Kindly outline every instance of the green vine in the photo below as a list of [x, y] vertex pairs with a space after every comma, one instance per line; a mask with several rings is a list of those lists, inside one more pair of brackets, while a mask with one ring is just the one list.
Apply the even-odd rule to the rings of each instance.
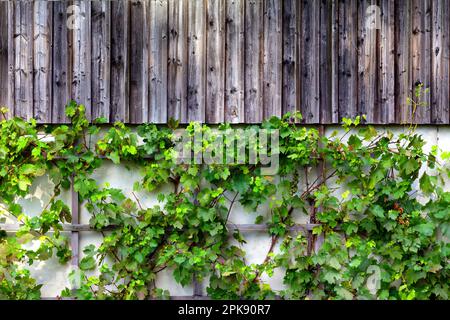
[[[40, 299], [40, 286], [30, 275], [27, 265], [56, 256], [63, 265], [71, 256], [67, 238], [62, 234], [63, 224], [71, 222], [70, 208], [59, 198], [61, 191], [73, 187], [91, 215], [90, 226], [103, 235], [101, 246], [87, 245], [79, 265], [81, 273], [73, 272], [70, 278], [81, 281], [80, 287], [65, 289], [60, 295], [80, 299], [134, 299], [167, 298], [169, 293], [156, 286], [156, 278], [163, 269], [173, 270], [174, 279], [183, 286], [191, 284], [194, 278], [208, 281], [207, 294], [215, 299], [271, 299], [277, 296], [286, 299], [448, 299], [449, 287], [450, 226], [449, 221], [450, 193], [445, 190], [445, 179], [450, 173], [446, 165], [450, 153], [443, 152], [439, 163], [437, 146], [426, 154], [423, 139], [412, 127], [396, 136], [390, 130], [379, 132], [373, 127], [360, 125], [361, 118], [343, 120], [344, 134], [320, 135], [317, 129], [300, 127], [294, 121], [300, 114], [287, 114], [282, 119], [274, 117], [255, 127], [279, 131], [279, 149], [271, 148], [269, 152], [279, 156], [278, 176], [264, 176], [261, 164], [214, 164], [178, 163], [175, 145], [177, 122], [171, 121], [165, 128], [150, 124], [140, 125], [135, 131], [119, 122], [104, 132], [101, 118], [90, 124], [86, 118], [83, 106], [73, 102], [65, 109], [72, 125], [38, 127], [34, 120], [27, 122], [17, 118], [0, 121], [0, 218], [16, 221], [21, 229], [15, 234], [0, 231], [0, 299]], [[230, 213], [237, 202], [249, 210], [258, 224], [267, 224], [270, 244], [260, 264], [247, 264], [243, 247], [246, 240], [238, 230], [230, 230]], [[142, 169], [142, 178], [128, 197], [119, 189], [99, 185], [91, 176], [105, 161], [139, 165]], [[53, 195], [39, 216], [29, 217], [17, 201], [27, 195], [34, 179], [47, 173], [54, 185]], [[219, 133], [231, 128], [229, 124], [220, 125], [216, 131], [205, 125], [191, 123], [185, 128], [190, 136], [203, 132], [203, 139], [197, 149], [204, 151], [214, 145]], [[283, 270], [285, 290], [273, 290], [262, 275], [271, 276], [275, 270]], [[137, 192], [157, 192], [159, 205], [145, 208]], [[312, 230], [297, 231], [295, 217], [299, 212], [309, 216]], [[269, 216], [260, 214], [260, 205], [269, 203]], [[40, 248], [32, 250], [24, 245], [38, 239]], [[171, 192], [163, 192], [161, 186], [172, 185]], [[322, 168], [321, 174], [313, 176], [315, 168]]]

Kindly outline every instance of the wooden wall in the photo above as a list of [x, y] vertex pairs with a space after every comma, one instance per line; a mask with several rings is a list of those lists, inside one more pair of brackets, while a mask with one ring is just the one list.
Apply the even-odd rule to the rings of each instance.
[[[65, 123], [64, 106], [71, 98], [86, 105], [90, 118], [105, 117], [112, 122], [119, 120], [131, 123], [153, 122], [164, 123], [171, 117], [186, 121], [254, 123], [273, 115], [281, 115], [288, 111], [301, 110], [305, 123], [338, 123], [343, 118], [365, 113], [369, 123], [400, 123], [409, 119], [410, 110], [405, 101], [416, 83], [420, 82], [431, 89], [425, 97], [429, 107], [419, 108], [416, 120], [421, 123], [450, 123], [449, 105], [450, 1], [446, 0], [303, 0], [202, 0], [90, 1], [75, 0], [71, 1], [0, 1], [0, 104], [10, 108], [10, 116], [33, 117], [42, 123]], [[379, 12], [370, 12], [371, 5], [378, 5], [380, 16], [368, 29], [367, 22]]]

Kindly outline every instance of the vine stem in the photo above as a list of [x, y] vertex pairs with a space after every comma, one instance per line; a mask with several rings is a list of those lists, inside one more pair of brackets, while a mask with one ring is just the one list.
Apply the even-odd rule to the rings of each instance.
[[230, 206], [228, 210], [226, 218], [225, 223], [227, 223], [232, 209], [237, 198], [239, 194], [239, 192], [237, 192], [233, 198], [231, 202]]
[[[54, 202], [52, 201], [56, 198], [57, 194], [55, 191], [52, 196], [49, 200], [46, 205], [43, 209], [42, 211], [48, 210], [47, 209], [49, 206], [51, 202]], [[59, 188], [61, 183], [60, 182], [55, 186], [54, 190], [55, 189]]]
[[144, 210], [143, 206], [142, 206], [140, 201], [138, 197], [137, 196], [133, 190], [132, 194], [136, 200], [136, 201], [138, 205], [141, 210]]
[[[268, 251], [262, 264], [264, 265], [269, 261], [271, 253], [272, 253], [275, 247], [275, 246], [279, 239], [280, 235], [273, 235], [272, 237], [270, 246]], [[253, 283], [258, 282], [261, 275], [261, 271], [260, 273], [259, 269], [256, 273], [255, 277], [252, 282]], [[286, 219], [291, 215], [294, 209], [294, 207], [292, 207], [288, 210], [288, 214], [286, 218]], [[284, 223], [285, 221], [286, 220], [282, 219], [281, 223]]]
[[300, 197], [300, 198], [304, 198], [305, 196], [309, 194], [313, 191], [317, 189], [321, 186], [332, 177], [336, 174], [337, 170], [334, 170], [334, 171], [321, 181], [320, 183], [313, 187], [309, 188], [302, 193]]

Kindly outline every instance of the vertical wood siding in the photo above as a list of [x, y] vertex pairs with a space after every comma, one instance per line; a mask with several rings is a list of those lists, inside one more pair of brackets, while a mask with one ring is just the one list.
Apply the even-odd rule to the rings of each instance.
[[[0, 32], [0, 106], [7, 106], [9, 101], [8, 100], [8, 33], [4, 32]], [[8, 24], [8, 2], [0, 2], [0, 30], [7, 30]], [[3, 119], [3, 114], [0, 114], [0, 119]]]
[[270, 116], [299, 111], [303, 114], [302, 123], [338, 123], [344, 118], [365, 114], [369, 123], [402, 123], [411, 119], [411, 111], [406, 102], [416, 84], [422, 83], [430, 90], [423, 98], [429, 106], [418, 109], [415, 120], [419, 123], [450, 124], [450, 1], [446, 0], [175, 0], [105, 0], [39, 1], [25, 0], [21, 1], [0, 1], [0, 106], [7, 106], [10, 110], [7, 116], [34, 117], [39, 123], [65, 123], [64, 106], [72, 99], [85, 105], [90, 119], [104, 117], [111, 122], [141, 123], [145, 122], [166, 123], [172, 116], [184, 123], [188, 121], [246, 123], [257, 123]]
[[207, 50], [206, 54], [207, 62], [207, 68], [206, 107], [206, 121], [209, 123], [220, 123], [224, 121], [224, 113], [225, 59], [225, 26], [224, 22], [225, 14], [225, 0], [209, 0], [207, 10]]

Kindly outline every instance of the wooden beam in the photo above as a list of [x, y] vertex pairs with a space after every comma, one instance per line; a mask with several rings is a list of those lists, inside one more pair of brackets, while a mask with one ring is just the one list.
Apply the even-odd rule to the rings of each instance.
[[78, 268], [79, 262], [79, 251], [80, 247], [79, 243], [80, 237], [79, 230], [77, 230], [75, 226], [79, 225], [80, 220], [79, 213], [79, 197], [78, 192], [75, 191], [73, 178], [72, 177], [71, 192], [71, 202], [72, 222], [71, 226], [73, 227], [71, 231], [71, 248], [72, 252], [71, 265], [74, 267]]
[[[268, 231], [270, 227], [265, 224], [231, 224], [227, 224], [228, 231], [238, 230], [242, 232], [259, 232]], [[101, 231], [93, 228], [88, 224], [81, 224], [74, 222], [71, 224], [63, 224], [63, 231], [76, 232], [97, 231]], [[308, 223], [304, 224], [296, 224], [293, 226], [287, 228], [288, 230], [293, 232], [298, 231], [312, 230], [315, 227], [320, 226], [320, 224], [315, 224]], [[0, 229], [9, 232], [14, 232], [19, 230], [20, 226], [19, 224], [0, 224]], [[114, 230], [113, 226], [101, 230]], [[74, 203], [72, 203], [72, 210], [79, 210], [74, 207]]]

